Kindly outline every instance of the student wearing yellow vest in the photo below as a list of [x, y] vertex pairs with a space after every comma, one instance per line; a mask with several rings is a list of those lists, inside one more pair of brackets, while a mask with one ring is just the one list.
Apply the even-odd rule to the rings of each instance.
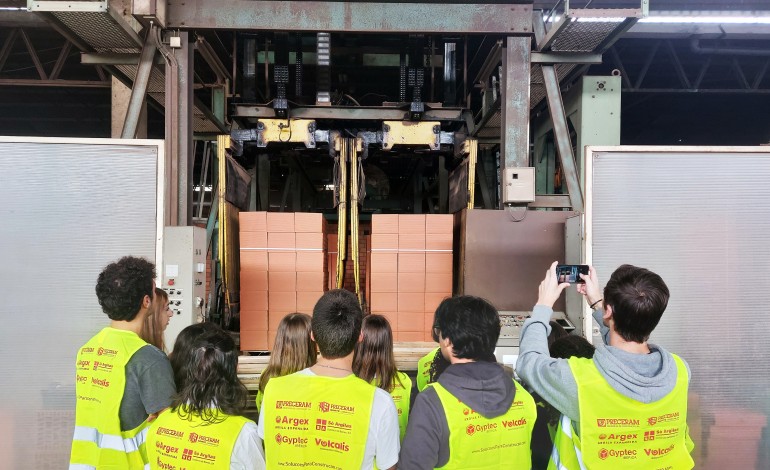
[[70, 469], [83, 470], [99, 468], [122, 469], [143, 468], [147, 463], [145, 440], [148, 422], [169, 405], [175, 389], [171, 367], [165, 354], [140, 338], [139, 334], [155, 300], [154, 289], [155, 268], [151, 262], [140, 258], [125, 257], [105, 267], [99, 275], [95, 290], [100, 305], [111, 321], [110, 325], [99, 332], [78, 351], [76, 365], [76, 407], [75, 428], [70, 459]]
[[164, 469], [209, 469], [260, 470], [265, 468], [262, 444], [257, 432], [256, 423], [242, 416], [246, 404], [248, 393], [243, 384], [238, 380], [236, 372], [239, 352], [229, 334], [217, 326], [205, 331], [198, 329], [199, 334], [192, 339], [190, 347], [180, 351], [174, 360], [181, 365], [179, 372], [181, 379], [179, 393], [175, 396], [170, 410], [162, 413], [150, 426], [147, 437], [147, 451], [151, 468]]
[[315, 365], [291, 375], [272, 378], [266, 387], [259, 420], [259, 435], [264, 441], [268, 469], [280, 469], [292, 467], [339, 469], [389, 469], [397, 465], [399, 449], [399, 431], [396, 407], [388, 393], [355, 376], [351, 371], [355, 344], [362, 340], [361, 329], [363, 315], [357, 298], [353, 293], [339, 289], [326, 292], [314, 307], [311, 325], [313, 338], [318, 346], [320, 355]]
[[429, 386], [417, 396], [409, 421], [402, 449], [400, 467], [407, 469], [478, 469], [531, 468], [530, 438], [536, 415], [536, 406], [531, 396], [505, 372], [502, 366], [495, 362], [494, 349], [500, 333], [500, 320], [496, 309], [484, 299], [468, 296], [458, 296], [443, 301], [435, 312], [434, 328], [443, 356], [452, 363], [439, 377], [437, 382]]
[[558, 282], [553, 262], [539, 288], [539, 297], [530, 319], [526, 321], [521, 334], [520, 353], [516, 369], [520, 377], [540, 395], [564, 415], [556, 432], [549, 469], [652, 469], [665, 468], [671, 470], [691, 469], [694, 465], [690, 453], [693, 447], [686, 424], [689, 369], [683, 360], [647, 340], [660, 320], [669, 300], [669, 290], [660, 276], [646, 269], [628, 265], [621, 266], [612, 274], [602, 293], [595, 270], [591, 267], [588, 276], [580, 275], [585, 283], [577, 288], [595, 310], [594, 317], [600, 325], [605, 344], [598, 346], [592, 359], [572, 358], [567, 360], [551, 358], [548, 353], [547, 338], [552, 307], [568, 284]]
[[410, 409], [412, 382], [408, 375], [397, 370], [393, 349], [393, 338], [391, 326], [384, 316], [373, 314], [365, 317], [362, 324], [362, 333], [363, 339], [356, 345], [353, 362], [353, 372], [360, 378], [384, 390], [390, 394], [397, 409], [398, 414], [400, 437], [403, 441]]

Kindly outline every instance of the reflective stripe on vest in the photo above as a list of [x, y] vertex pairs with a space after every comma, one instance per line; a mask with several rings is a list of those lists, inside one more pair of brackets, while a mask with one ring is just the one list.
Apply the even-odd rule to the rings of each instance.
[[418, 360], [416, 379], [418, 391], [423, 391], [430, 382], [430, 369], [434, 359], [440, 348], [436, 348]]
[[411, 379], [405, 373], [398, 371], [398, 378], [395, 382], [395, 387], [390, 393], [396, 407], [398, 415], [399, 428], [400, 434], [400, 440], [403, 441], [407, 426], [410, 409], [410, 399], [412, 383]]
[[[686, 421], [687, 409], [688, 376], [683, 360], [673, 355], [677, 370], [677, 382], [672, 392], [654, 403], [645, 404], [627, 397], [614, 390], [600, 373], [592, 359], [573, 358], [568, 361], [577, 385], [580, 415], [580, 436], [569, 436], [561, 422], [556, 438], [558, 444], [558, 457], [563, 468], [570, 470], [585, 468], [593, 470], [614, 468], [649, 470], [664, 468], [675, 470], [694, 468], [694, 464], [689, 452], [689, 442]], [[564, 465], [568, 461], [582, 463], [580, 467]], [[569, 440], [573, 443], [570, 457], [566, 456], [570, 451]]]
[[133, 332], [106, 327], [92, 338], [81, 348], [77, 355], [76, 392], [76, 410], [75, 429], [70, 460], [71, 468], [79, 468], [78, 466], [121, 469], [126, 468], [142, 468], [147, 462], [145, 443], [147, 422], [143, 423], [133, 430], [121, 431], [119, 413], [126, 382], [125, 366], [136, 352], [147, 344]]
[[554, 442], [548, 468], [548, 470], [586, 470], [582, 460], [582, 453], [580, 449], [579, 440], [577, 436], [573, 431], [572, 422], [567, 416], [561, 415], [556, 433], [553, 438]]
[[300, 467], [333, 469], [360, 469], [363, 463], [376, 387], [352, 375], [343, 378], [309, 375], [300, 372], [286, 376], [272, 378], [265, 389], [262, 411], [264, 415], [264, 437], [267, 469], [284, 469], [288, 467]]
[[531, 451], [530, 444], [532, 431], [537, 415], [536, 406], [533, 398], [524, 388], [514, 381], [516, 390], [514, 400], [510, 408], [504, 415], [489, 420], [468, 407], [438, 383], [430, 384], [436, 391], [445, 413], [449, 430], [449, 460], [441, 469], [529, 468], [531, 464]]
[[153, 467], [163, 469], [230, 469], [231, 458], [236, 441], [244, 425], [251, 421], [244, 417], [227, 415], [213, 411], [213, 423], [210, 424], [202, 420], [199, 416], [189, 415], [183, 409], [181, 413], [169, 410], [162, 413], [150, 426], [147, 438], [147, 455]]

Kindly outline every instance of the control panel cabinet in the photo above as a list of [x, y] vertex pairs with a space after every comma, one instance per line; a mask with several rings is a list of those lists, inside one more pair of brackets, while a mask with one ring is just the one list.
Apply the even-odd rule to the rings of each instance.
[[188, 226], [164, 227], [162, 281], [161, 288], [166, 291], [169, 297], [169, 306], [172, 311], [173, 315], [165, 332], [165, 340], [168, 350], [172, 348], [177, 336], [181, 330], [190, 325], [203, 320], [205, 310], [206, 266], [206, 232], [204, 228]]

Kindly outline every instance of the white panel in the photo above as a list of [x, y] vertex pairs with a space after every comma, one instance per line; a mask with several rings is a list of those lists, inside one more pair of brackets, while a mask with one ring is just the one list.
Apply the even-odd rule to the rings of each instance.
[[597, 268], [601, 281], [605, 282], [615, 268], [624, 263], [646, 267], [660, 274], [671, 290], [671, 302], [650, 340], [687, 359], [692, 371], [691, 393], [699, 395], [700, 404], [691, 399], [690, 422], [696, 442], [697, 468], [768, 468], [767, 454], [768, 438], [761, 433], [770, 408], [770, 343], [767, 329], [769, 318], [767, 309], [770, 280], [770, 150], [753, 148], [737, 149], [668, 149], [621, 148], [593, 150], [587, 160], [587, 234], [589, 261]]
[[3, 138], [0, 147], [0, 293], [0, 316], [3, 325], [0, 332], [0, 444], [3, 451], [1, 468], [66, 469], [74, 423], [75, 352], [87, 339], [110, 322], [100, 308], [94, 290], [98, 274], [105, 265], [125, 255], [141, 256], [155, 262], [157, 252], [158, 220], [157, 206], [159, 159], [162, 167], [162, 141], [140, 141], [142, 145], [130, 145], [124, 141], [86, 140], [61, 142], [56, 139], [25, 139]]

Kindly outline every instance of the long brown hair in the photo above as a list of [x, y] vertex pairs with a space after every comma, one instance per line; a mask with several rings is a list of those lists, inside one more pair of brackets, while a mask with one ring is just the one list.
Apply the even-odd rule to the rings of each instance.
[[396, 387], [396, 382], [401, 383], [398, 376], [393, 349], [393, 336], [391, 327], [387, 319], [382, 315], [371, 314], [364, 318], [362, 325], [363, 340], [356, 345], [353, 362], [353, 372], [360, 378], [369, 383], [376, 379], [375, 385], [390, 393]]
[[156, 287], [155, 292], [156, 297], [151, 306], [150, 312], [143, 323], [140, 337], [146, 342], [155, 346], [162, 351], [165, 351], [164, 331], [167, 319], [167, 315], [165, 307], [168, 300], [168, 294], [163, 290]]
[[301, 313], [293, 313], [284, 317], [279, 324], [276, 335], [275, 343], [269, 359], [268, 365], [261, 375], [258, 389], [263, 393], [270, 378], [288, 375], [312, 366], [315, 364], [317, 357], [316, 344], [311, 338], [311, 316]]

